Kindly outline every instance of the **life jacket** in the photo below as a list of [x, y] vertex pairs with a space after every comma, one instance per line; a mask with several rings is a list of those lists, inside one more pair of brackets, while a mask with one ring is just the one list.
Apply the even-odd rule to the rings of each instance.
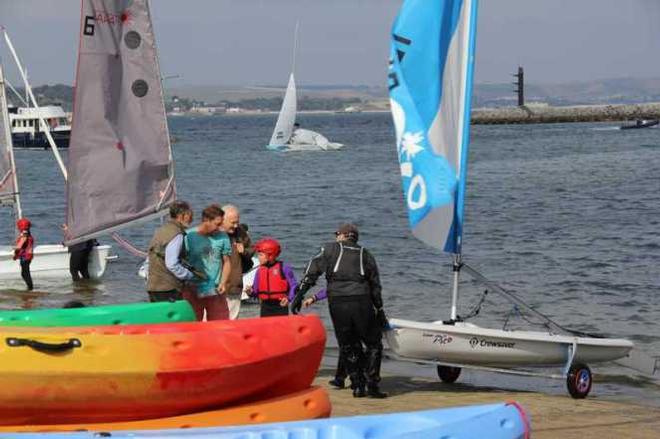
[[258, 279], [258, 296], [260, 300], [280, 300], [283, 298], [287, 298], [290, 287], [283, 271], [283, 265], [281, 261], [277, 261], [272, 266], [261, 265], [258, 269], [257, 273]]
[[20, 235], [17, 239], [17, 245], [22, 240], [23, 240], [22, 244], [20, 248], [15, 250], [14, 255], [14, 259], [17, 259], [30, 262], [33, 258], [34, 239], [30, 233], [26, 235]]

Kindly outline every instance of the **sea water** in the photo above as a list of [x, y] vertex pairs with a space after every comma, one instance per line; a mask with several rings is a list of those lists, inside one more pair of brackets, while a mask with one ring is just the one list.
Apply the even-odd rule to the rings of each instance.
[[[474, 126], [471, 133], [463, 250], [465, 261], [557, 322], [569, 328], [628, 338], [651, 355], [660, 355], [660, 142], [660, 128], [622, 131], [600, 124]], [[265, 150], [275, 122], [275, 115], [255, 115], [170, 118], [179, 198], [191, 202], [198, 220], [202, 209], [210, 203], [233, 203], [240, 207], [254, 241], [267, 235], [279, 239], [283, 246], [282, 258], [293, 265], [299, 278], [305, 265], [324, 242], [332, 241], [338, 223], [349, 221], [360, 225], [360, 242], [374, 253], [379, 266], [385, 307], [390, 317], [428, 321], [449, 318], [451, 278], [450, 258], [411, 237], [403, 200], [391, 117], [384, 113], [311, 114], [299, 116], [300, 124], [346, 145], [341, 151], [284, 153]], [[54, 281], [34, 277], [36, 292], [26, 293], [21, 281], [0, 285], [0, 304], [3, 308], [54, 307], [74, 299], [95, 305], [147, 300], [143, 281], [136, 273], [141, 262], [115, 245], [113, 251], [120, 258], [110, 264], [102, 282], [73, 285], [69, 279]], [[32, 221], [37, 243], [57, 243], [63, 238], [59, 226], [65, 220], [64, 181], [49, 151], [19, 150], [16, 154], [24, 212]], [[658, 381], [634, 378], [634, 373], [612, 366], [594, 365], [596, 396], [637, 399], [652, 403], [660, 401]], [[530, 328], [508, 302], [491, 291], [473, 323], [496, 328]], [[476, 386], [483, 385], [564, 393], [564, 382], [513, 378], [467, 371], [460, 380]], [[465, 281], [461, 294], [459, 313], [465, 315], [477, 304], [484, 288]], [[122, 235], [141, 248], [145, 248], [158, 222], [124, 231]], [[0, 220], [0, 240], [12, 242], [11, 214], [7, 210]], [[331, 329], [325, 304], [314, 306]], [[431, 375], [434, 370], [415, 365], [415, 373]], [[243, 307], [245, 316], [257, 315], [256, 307]]]

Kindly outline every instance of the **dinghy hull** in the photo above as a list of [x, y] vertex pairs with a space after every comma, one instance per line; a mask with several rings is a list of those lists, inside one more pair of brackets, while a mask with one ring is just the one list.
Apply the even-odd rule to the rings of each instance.
[[625, 357], [633, 347], [633, 343], [627, 340], [556, 335], [541, 332], [523, 331], [507, 331], [483, 328], [468, 323], [457, 323], [453, 325], [439, 323], [422, 323], [391, 318], [390, 323], [392, 329], [386, 332], [386, 338], [391, 349], [401, 357], [455, 364], [510, 368], [540, 366], [561, 366], [566, 364], [570, 356], [570, 350], [575, 346], [574, 362], [592, 363], [610, 361]]
[[315, 316], [294, 316], [230, 321], [68, 328], [0, 328], [1, 341], [0, 359], [0, 425], [112, 422], [175, 416], [200, 411], [220, 408], [231, 403], [276, 397], [309, 388], [319, 366], [325, 343], [325, 331], [319, 318]]
[[[70, 277], [69, 266], [70, 255], [67, 247], [60, 245], [37, 245], [34, 251], [34, 258], [31, 264], [30, 269], [33, 277], [38, 278]], [[4, 246], [0, 250], [0, 280], [14, 280], [21, 281], [21, 272], [19, 263], [13, 259], [13, 248]], [[102, 277], [106, 269], [107, 263], [110, 258], [109, 253], [111, 246], [107, 245], [100, 245], [94, 247], [90, 256], [89, 265], [89, 274], [92, 279], [98, 279]]]

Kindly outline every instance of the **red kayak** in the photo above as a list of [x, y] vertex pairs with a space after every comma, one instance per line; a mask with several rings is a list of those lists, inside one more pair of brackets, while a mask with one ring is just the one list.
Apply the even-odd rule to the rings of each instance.
[[119, 326], [67, 328], [0, 328], [0, 425], [112, 422], [169, 417], [281, 396], [309, 388], [320, 364], [325, 344], [325, 331], [319, 318], [315, 316], [289, 316], [226, 321]]

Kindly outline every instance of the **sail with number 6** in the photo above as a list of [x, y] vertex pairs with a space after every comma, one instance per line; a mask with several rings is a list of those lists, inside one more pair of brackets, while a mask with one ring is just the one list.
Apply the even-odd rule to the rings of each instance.
[[176, 196], [174, 168], [161, 84], [161, 78], [148, 0], [82, 0], [79, 52], [74, 94], [74, 107], [68, 166], [67, 207], [68, 245], [113, 232], [163, 215]]

